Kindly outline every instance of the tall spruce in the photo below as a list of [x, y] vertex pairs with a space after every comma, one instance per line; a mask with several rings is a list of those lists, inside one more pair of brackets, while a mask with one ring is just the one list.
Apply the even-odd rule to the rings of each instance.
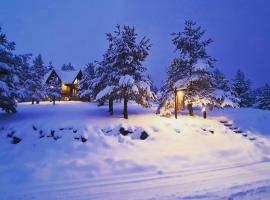
[[256, 107], [261, 109], [270, 110], [270, 86], [269, 84], [265, 84], [264, 87], [260, 88], [257, 94], [256, 101]]
[[[151, 82], [146, 73], [146, 68], [142, 65], [148, 55], [148, 52], [151, 46], [149, 40], [144, 37], [141, 40], [137, 41], [137, 35], [134, 27], [126, 26], [127, 25], [121, 26], [117, 25], [114, 33], [107, 33], [107, 41], [109, 42], [109, 46], [103, 57], [103, 59], [97, 69], [98, 80], [96, 84], [102, 90], [97, 94], [96, 99], [104, 99], [109, 100], [110, 108], [112, 105], [113, 99], [124, 99], [124, 118], [128, 119], [128, 101], [132, 100], [145, 107], [151, 107], [149, 100], [154, 98], [154, 94], [151, 90]], [[114, 111], [109, 109], [110, 113]]]
[[225, 76], [220, 70], [216, 68], [213, 72], [211, 82], [213, 91], [211, 95], [212, 99], [211, 100], [211, 105], [215, 107], [237, 107], [238, 105], [238, 99], [232, 93], [230, 87], [229, 81]]
[[55, 101], [58, 100], [60, 100], [61, 94], [60, 96], [61, 90], [61, 83], [59, 79], [57, 78], [59, 77], [54, 76], [52, 78], [51, 76], [49, 83], [45, 85], [46, 89], [46, 94], [48, 97], [53, 103], [55, 106]]
[[49, 63], [46, 70], [48, 71], [46, 72], [48, 72], [54, 69], [54, 67], [52, 61], [49, 61]]
[[246, 79], [244, 72], [240, 71], [242, 70], [237, 70], [237, 71], [233, 80], [232, 81], [232, 86], [231, 86], [233, 94], [239, 99], [239, 106], [242, 107], [248, 107], [252, 106], [254, 102], [254, 97], [253, 99], [251, 88], [251, 84], [250, 80]]
[[43, 80], [44, 82], [44, 77], [47, 72], [48, 72], [46, 66], [45, 66], [41, 55], [40, 54], [33, 60], [33, 64], [34, 65], [30, 66], [30, 74], [29, 78], [25, 81], [25, 86], [27, 90], [27, 95], [30, 97], [28, 97], [32, 102], [33, 105], [36, 100], [37, 105], [43, 98], [44, 100], [46, 93], [45, 89], [46, 90]]
[[13, 42], [9, 42], [6, 37], [6, 36], [2, 31], [1, 26], [0, 29], [0, 108], [6, 112], [16, 112], [16, 100], [15, 102], [16, 95], [16, 85], [18, 78], [17, 80], [16, 73], [16, 69], [14, 65], [14, 57], [13, 53], [15, 49], [15, 43]]
[[38, 75], [36, 76], [43, 77], [44, 77], [46, 73], [48, 73], [47, 67], [44, 64], [43, 58], [42, 58], [41, 54], [38, 54], [38, 56], [34, 58], [33, 63], [33, 69], [34, 69], [36, 74]]
[[82, 79], [79, 83], [78, 90], [78, 94], [80, 97], [81, 98], [90, 101], [90, 100], [95, 98], [94, 91], [93, 83], [95, 79], [95, 67], [94, 63], [88, 63], [84, 69], [83, 68], [82, 75]]
[[74, 66], [69, 62], [68, 64], [63, 64], [63, 67], [62, 65], [61, 70], [66, 71], [71, 71], [75, 70]]
[[31, 71], [30, 62], [32, 55], [30, 54], [24, 54], [22, 55], [16, 55], [15, 58], [15, 65], [17, 69], [16, 71], [17, 73], [18, 81], [16, 85], [17, 95], [17, 100], [20, 101], [30, 101], [27, 89], [25, 86], [25, 83], [27, 80], [32, 78], [31, 75]]
[[188, 106], [189, 114], [193, 116], [193, 104], [205, 104], [210, 102], [212, 89], [211, 84], [211, 70], [213, 66], [215, 59], [210, 56], [207, 51], [207, 47], [212, 43], [212, 39], [205, 39], [203, 38], [205, 31], [199, 26], [194, 22], [188, 19], [185, 23], [184, 30], [180, 32], [172, 34], [172, 42], [175, 47], [175, 51], [178, 55], [172, 61], [168, 69], [167, 74], [167, 78], [164, 84], [161, 89], [162, 95], [160, 99], [160, 102], [157, 113], [165, 112], [170, 114], [173, 110], [174, 104], [173, 98], [174, 94], [174, 90], [180, 88], [185, 89], [185, 100]]

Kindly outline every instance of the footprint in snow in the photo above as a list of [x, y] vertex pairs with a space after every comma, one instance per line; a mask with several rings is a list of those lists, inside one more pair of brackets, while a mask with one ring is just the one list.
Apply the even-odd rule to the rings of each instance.
[[176, 133], [180, 133], [181, 132], [180, 129], [176, 128], [174, 129]]

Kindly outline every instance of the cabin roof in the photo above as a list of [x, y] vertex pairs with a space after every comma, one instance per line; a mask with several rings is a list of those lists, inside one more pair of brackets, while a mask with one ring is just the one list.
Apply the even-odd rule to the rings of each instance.
[[54, 72], [55, 70], [55, 72], [58, 76], [63, 84], [72, 84], [77, 77], [81, 71], [82, 70], [70, 70], [66, 71], [55, 69], [52, 70], [48, 73], [45, 75], [45, 82], [47, 81], [50, 76], [53, 70]]

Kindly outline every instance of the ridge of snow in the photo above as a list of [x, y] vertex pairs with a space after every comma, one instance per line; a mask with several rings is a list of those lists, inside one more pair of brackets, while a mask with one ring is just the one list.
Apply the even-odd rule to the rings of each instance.
[[97, 100], [99, 100], [106, 96], [110, 95], [113, 91], [114, 90], [114, 86], [107, 86], [97, 94], [96, 99]]
[[121, 76], [119, 80], [119, 86], [125, 87], [128, 86], [132, 86], [133, 85], [135, 81], [132, 76], [128, 75], [123, 75], [125, 76]]

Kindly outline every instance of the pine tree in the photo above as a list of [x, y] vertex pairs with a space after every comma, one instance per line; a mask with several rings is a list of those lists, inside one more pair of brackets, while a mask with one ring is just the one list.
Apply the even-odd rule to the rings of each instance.
[[49, 72], [54, 69], [52, 62], [53, 61], [49, 61], [49, 65], [45, 68], [47, 68], [46, 71]]
[[27, 92], [28, 97], [32, 102], [33, 105], [36, 100], [37, 105], [43, 98], [44, 100], [46, 92], [45, 89], [46, 89], [44, 83], [43, 84], [45, 74], [47, 73], [47, 70], [42, 59], [42, 57], [40, 54], [33, 60], [33, 64], [34, 65], [30, 66], [30, 74], [29, 78], [25, 81], [25, 85]]
[[237, 70], [236, 74], [233, 80], [231, 88], [233, 93], [239, 100], [239, 106], [242, 107], [249, 107], [253, 105], [254, 101], [251, 90], [251, 84], [250, 80], [246, 79], [244, 72], [240, 71], [242, 70]]
[[95, 78], [95, 65], [92, 63], [88, 63], [84, 69], [83, 68], [82, 75], [82, 79], [79, 83], [78, 90], [78, 95], [83, 99], [88, 99], [88, 101], [95, 98], [93, 94], [93, 81]]
[[212, 86], [213, 91], [211, 95], [211, 105], [212, 105], [216, 107], [237, 107], [238, 100], [232, 93], [229, 85], [229, 81], [225, 76], [219, 69], [215, 69], [212, 74], [211, 84]]
[[60, 99], [61, 95], [60, 96], [61, 90], [61, 85], [59, 79], [58, 81], [58, 77], [51, 77], [50, 81], [49, 82], [46, 86], [46, 93], [49, 98], [53, 103], [55, 106], [55, 101], [58, 99]]
[[146, 58], [151, 45], [149, 43], [149, 39], [143, 38], [137, 43], [137, 35], [134, 27], [117, 25], [114, 34], [108, 33], [107, 35], [107, 39], [109, 43], [109, 47], [103, 56], [103, 59], [100, 63], [100, 65], [97, 69], [97, 75], [100, 79], [95, 84], [102, 90], [97, 94], [96, 99], [100, 99], [104, 98], [109, 100], [109, 105], [112, 106], [112, 99], [124, 99], [124, 118], [128, 119], [128, 101], [133, 100], [137, 103], [145, 107], [151, 107], [149, 100], [154, 98], [154, 94], [151, 90], [151, 82], [146, 74], [146, 69], [142, 63]]
[[13, 52], [15, 49], [15, 43], [13, 42], [9, 42], [6, 37], [6, 35], [2, 33], [1, 26], [0, 28], [0, 108], [5, 111], [8, 112], [16, 112], [16, 103], [15, 99], [17, 94], [16, 87], [17, 81], [18, 83], [18, 79], [16, 76], [16, 69], [14, 65], [15, 64], [14, 59]]
[[17, 95], [17, 100], [20, 101], [26, 101], [30, 100], [29, 97], [27, 89], [25, 86], [25, 82], [29, 79], [31, 78], [31, 70], [29, 61], [30, 61], [32, 55], [30, 54], [25, 54], [21, 55], [16, 55], [14, 59], [16, 64], [15, 65], [17, 69], [16, 72], [17, 72], [16, 74], [18, 78], [18, 81], [16, 85]]
[[37, 75], [38, 76], [43, 78], [44, 77], [46, 73], [48, 73], [47, 67], [44, 64], [44, 62], [42, 58], [41, 54], [38, 54], [38, 56], [34, 58], [33, 63], [33, 68], [35, 71], [35, 72]]
[[257, 108], [268, 110], [270, 110], [270, 86], [269, 84], [265, 84], [264, 87], [260, 88], [258, 92], [256, 100]]
[[71, 71], [75, 70], [74, 66], [69, 62], [66, 66], [66, 64], [62, 64], [64, 65], [61, 67], [61, 70], [66, 71]]
[[207, 47], [212, 43], [212, 39], [203, 39], [205, 32], [200, 26], [197, 26], [195, 22], [189, 20], [185, 22], [185, 29], [181, 32], [171, 34], [173, 37], [172, 42], [175, 47], [175, 51], [178, 55], [172, 61], [167, 72], [167, 79], [161, 89], [162, 95], [160, 99], [160, 104], [157, 113], [160, 113], [164, 111], [168, 113], [172, 113], [174, 90], [180, 88], [185, 89], [185, 99], [188, 105], [189, 113], [191, 115], [193, 115], [193, 104], [206, 104], [210, 102], [212, 89], [211, 84], [211, 69], [215, 60], [207, 52]]

